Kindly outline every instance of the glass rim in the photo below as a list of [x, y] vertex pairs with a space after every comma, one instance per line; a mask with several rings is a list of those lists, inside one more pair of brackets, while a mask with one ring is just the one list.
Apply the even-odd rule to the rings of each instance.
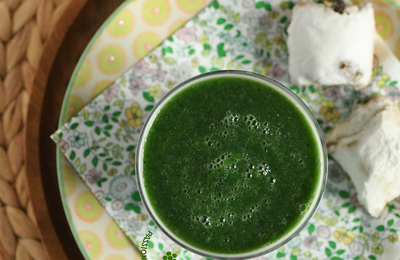
[[[161, 99], [154, 107], [150, 113], [143, 126], [141, 131], [136, 149], [135, 158], [136, 163], [135, 168], [139, 193], [142, 199], [143, 204], [154, 223], [162, 232], [174, 242], [180, 246], [196, 254], [215, 259], [245, 259], [252, 258], [266, 254], [275, 250], [284, 245], [294, 238], [308, 223], [316, 211], [323, 196], [326, 185], [328, 173], [328, 167], [327, 150], [323, 133], [317, 121], [312, 113], [305, 103], [291, 90], [275, 80], [270, 78], [253, 72], [238, 70], [222, 70], [218, 71], [204, 73], [190, 78], [178, 84]], [[238, 77], [242, 76], [265, 84], [275, 89], [287, 97], [291, 102], [295, 104], [306, 118], [312, 128], [318, 143], [321, 157], [321, 173], [319, 183], [310, 208], [296, 226], [287, 232], [288, 233], [270, 244], [266, 245], [259, 249], [244, 253], [236, 254], [224, 254], [209, 252], [195, 247], [184, 241], [174, 234], [159, 220], [150, 203], [147, 199], [147, 195], [145, 191], [142, 171], [141, 170], [141, 161], [143, 157], [143, 148], [147, 134], [153, 122], [162, 106], [168, 102], [170, 98], [186, 87], [190, 87], [193, 83], [210, 78], [225, 77], [229, 76]]]

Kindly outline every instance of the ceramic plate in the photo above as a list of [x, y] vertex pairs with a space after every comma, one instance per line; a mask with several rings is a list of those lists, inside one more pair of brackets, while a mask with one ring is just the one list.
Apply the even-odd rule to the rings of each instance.
[[[106, 88], [125, 71], [148, 53], [174, 31], [211, 1], [183, 0], [143, 0], [141, 1], [128, 1], [121, 5], [103, 25], [95, 35], [83, 54], [75, 70], [68, 87], [60, 117], [60, 127], [89, 102]], [[67, 160], [61, 156], [62, 152], [58, 151], [58, 170], [61, 193], [66, 214], [73, 234], [82, 252], [87, 259], [135, 259], [140, 257], [129, 240], [105, 211], [96, 198], [81, 180]], [[393, 3], [374, 0], [374, 6], [377, 31], [396, 55], [400, 57], [400, 12], [395, 8]], [[236, 0], [235, 3], [245, 6], [259, 6], [263, 8], [267, 8], [267, 2], [262, 1], [258, 2], [250, 0]], [[339, 226], [334, 235], [339, 242], [351, 239], [352, 234], [344, 232]], [[327, 102], [325, 116], [336, 116]], [[273, 69], [269, 72], [279, 74], [278, 70]], [[306, 241], [303, 243], [312, 245], [313, 241]], [[329, 225], [328, 221], [334, 221], [333, 218], [324, 220]], [[310, 235], [315, 230], [310, 230]]]

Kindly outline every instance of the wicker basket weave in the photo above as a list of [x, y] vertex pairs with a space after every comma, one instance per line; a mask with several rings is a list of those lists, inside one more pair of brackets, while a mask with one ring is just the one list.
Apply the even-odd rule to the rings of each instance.
[[43, 44], [49, 36], [52, 26], [56, 23], [69, 0], [0, 0], [0, 260], [23, 260], [27, 259], [43, 260], [47, 259], [35, 222], [32, 206], [29, 197], [25, 172], [24, 143], [24, 132], [29, 98], [37, 65], [42, 53]]

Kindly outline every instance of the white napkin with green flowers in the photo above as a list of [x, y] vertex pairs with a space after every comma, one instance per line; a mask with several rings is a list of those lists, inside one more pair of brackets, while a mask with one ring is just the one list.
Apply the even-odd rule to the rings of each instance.
[[[290, 85], [287, 70], [288, 63], [287, 36], [286, 30], [290, 22], [292, 9], [296, 2], [287, 1], [221, 0], [210, 5], [145, 58], [135, 65], [106, 90], [51, 136], [62, 150], [80, 176], [120, 227], [139, 249], [148, 230], [153, 233], [147, 245], [147, 259], [161, 259], [169, 250], [168, 256], [178, 259], [204, 259], [174, 244], [157, 228], [147, 214], [139, 195], [135, 178], [135, 148], [141, 128], [151, 109], [175, 84], [201, 73], [223, 69], [236, 69], [252, 71], [276, 79], [299, 95], [314, 113], [323, 130], [327, 131], [337, 122], [347, 116], [356, 104], [367, 98], [380, 93], [399, 103], [400, 67], [399, 63], [380, 38], [376, 39], [375, 60], [371, 84], [366, 89], [356, 90], [349, 86], [315, 86], [301, 87]], [[323, 199], [317, 212], [303, 231], [286, 245], [271, 253], [256, 259], [360, 259], [400, 259], [400, 243], [398, 238], [400, 230], [400, 199], [390, 202], [380, 218], [373, 218], [359, 205], [353, 184], [340, 166], [330, 157], [329, 164], [329, 178]]]

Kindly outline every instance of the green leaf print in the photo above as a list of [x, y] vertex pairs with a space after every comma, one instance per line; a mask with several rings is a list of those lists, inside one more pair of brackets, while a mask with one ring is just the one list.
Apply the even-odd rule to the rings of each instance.
[[224, 30], [231, 30], [234, 26], [231, 24], [227, 24], [226, 26], [225, 24]]
[[250, 64], [252, 62], [249, 60], [246, 60], [242, 61], [242, 64]]
[[145, 111], [151, 111], [153, 109], [154, 105], [148, 105], [145, 107]]
[[155, 247], [154, 246], [153, 242], [149, 241], [148, 243], [148, 247], [151, 248]]
[[241, 59], [245, 56], [243, 55], [239, 55], [234, 59], [239, 60], [237, 59]]
[[339, 255], [343, 254], [345, 251], [346, 250], [338, 250], [336, 253]]
[[212, 71], [219, 71], [221, 69], [214, 67], [213, 67], [209, 70]]
[[109, 119], [107, 115], [103, 115], [102, 120], [102, 122], [106, 123], [107, 125], [109, 121]]
[[217, 20], [217, 24], [220, 25], [226, 22], [226, 19], [222, 18], [220, 18]]
[[344, 198], [349, 198], [350, 196], [350, 195], [347, 191], [341, 190], [340, 192], [339, 190], [339, 195], [340, 197], [346, 199]]
[[210, 3], [210, 8], [212, 6], [216, 9], [218, 9], [220, 5], [219, 5], [218, 1], [214, 1], [211, 5]]
[[143, 95], [144, 99], [150, 102], [154, 102], [154, 97], [152, 96], [150, 96], [149, 92], [143, 92]]
[[171, 47], [167, 47], [166, 50], [168, 53], [173, 53], [173, 49]]
[[135, 146], [131, 145], [127, 147], [126, 150], [127, 151], [129, 152], [134, 150]]
[[331, 248], [335, 249], [336, 247], [336, 243], [333, 241], [329, 241], [329, 244]]
[[376, 230], [381, 231], [383, 231], [385, 229], [383, 225], [378, 225], [380, 226], [376, 227]]
[[267, 11], [271, 11], [272, 10], [272, 6], [268, 3], [265, 4], [265, 8]]
[[110, 106], [108, 105], [107, 104], [104, 108], [104, 111], [106, 111], [110, 110]]
[[315, 228], [314, 224], [310, 224], [308, 228], [308, 231], [310, 235], [314, 232]]
[[200, 73], [205, 73], [206, 71], [205, 67], [201, 66], [198, 67]]
[[376, 257], [372, 255], [370, 255], [367, 257], [371, 260], [376, 260]]
[[163, 250], [163, 244], [159, 243], [158, 246], [159, 249], [162, 250]]
[[97, 182], [98, 187], [102, 187], [102, 183], [107, 181], [109, 179], [105, 178], [102, 178], [101, 180]]
[[235, 37], [236, 38], [237, 38], [241, 36], [241, 31], [240, 30], [236, 30], [236, 34], [237, 33]]
[[132, 196], [132, 199], [135, 201], [141, 201], [141, 199], [140, 195], [138, 191], [135, 191]]
[[388, 221], [387, 224], [388, 226], [392, 226], [394, 222], [394, 220], [392, 219]]
[[127, 203], [124, 208], [127, 212], [128, 211], [133, 210], [134, 206], [132, 203]]
[[342, 260], [342, 258], [338, 257], [332, 257], [331, 260]]
[[279, 258], [281, 258], [285, 256], [285, 253], [279, 252], [277, 254], [278, 259]]
[[120, 166], [122, 163], [118, 161], [115, 161], [111, 164], [115, 166]]
[[226, 53], [223, 48], [224, 48], [224, 43], [221, 43], [217, 45], [217, 50], [219, 57], [225, 57], [226, 55]]
[[90, 154], [90, 150], [92, 149], [89, 148], [85, 150], [83, 156], [84, 154], [84, 158], [85, 158]]
[[293, 255], [291, 255], [290, 258], [290, 260], [297, 260], [297, 256]]
[[260, 8], [264, 7], [265, 3], [262, 1], [260, 1], [256, 3], [255, 7], [259, 9]]
[[111, 201], [112, 199], [108, 197], [105, 197], [106, 202], [107, 201]]
[[104, 133], [104, 135], [108, 136], [106, 137], [111, 137], [110, 133], [107, 131], [102, 132]]
[[342, 207], [349, 207], [351, 205], [348, 201], [347, 203], [342, 204]]
[[294, 85], [290, 86], [290, 89], [296, 93], [297, 94], [299, 94], [300, 90], [299, 87], [298, 87]]
[[75, 151], [71, 151], [69, 158], [71, 161], [74, 160], [74, 159], [76, 155]]
[[280, 23], [285, 23], [287, 21], [287, 17], [285, 16], [280, 19]]
[[211, 48], [212, 47], [208, 44], [204, 44], [203, 46], [205, 50], [210, 50]]
[[93, 121], [87, 120], [89, 121], [85, 121], [84, 124], [89, 127], [93, 126], [94, 122], [93, 124]]
[[353, 206], [349, 208], [348, 212], [349, 214], [355, 212], [356, 208], [357, 207]]
[[141, 211], [140, 207], [135, 205], [133, 208], [133, 211], [137, 213], [138, 214], [142, 213], [141, 212]]
[[106, 171], [107, 171], [108, 167], [106, 163], [103, 163], [103, 170]]
[[98, 164], [98, 158], [96, 155], [92, 160], [92, 164], [95, 168]]
[[122, 113], [120, 111], [117, 111], [113, 113], [112, 115], [113, 117], [117, 117]]
[[189, 55], [193, 55], [195, 52], [194, 48], [193, 50], [192, 48], [188, 53]]
[[79, 125], [79, 123], [73, 123], [70, 128], [72, 129], [72, 130], [77, 128]]
[[397, 84], [399, 82], [395, 81], [393, 81], [388, 85], [392, 86]]
[[330, 249], [326, 247], [325, 250], [326, 255], [329, 257], [333, 254], [332, 253]]

